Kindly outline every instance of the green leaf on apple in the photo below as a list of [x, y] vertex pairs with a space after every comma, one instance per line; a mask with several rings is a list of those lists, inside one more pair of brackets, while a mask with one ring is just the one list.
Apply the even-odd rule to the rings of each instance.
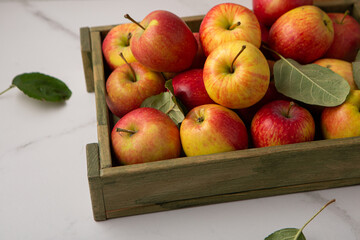
[[274, 66], [274, 77], [276, 89], [281, 93], [289, 97], [302, 102], [313, 105], [325, 106], [327, 107], [338, 106], [344, 102], [350, 90], [350, 86], [344, 78], [327, 68], [314, 64], [301, 65], [294, 60], [281, 57], [281, 59], [276, 62]]
[[25, 93], [28, 96], [40, 100], [52, 102], [61, 102], [67, 100], [71, 97], [72, 93], [65, 83], [58, 79], [54, 77], [37, 72], [31, 73], [25, 73], [18, 75], [14, 78], [10, 87], [4, 91], [0, 93], [0, 95], [5, 92], [12, 88], [16, 87]]
[[267, 240], [306, 240], [306, 239], [303, 233], [304, 228], [319, 214], [323, 211], [326, 207], [335, 202], [335, 199], [333, 199], [328, 202], [312, 217], [304, 224], [302, 228], [298, 229], [299, 228], [285, 228], [274, 232], [264, 239]]
[[352, 62], [353, 75], [354, 81], [357, 87], [360, 89], [360, 49], [357, 54], [356, 58], [354, 62]]
[[141, 107], [149, 107], [157, 109], [165, 113], [166, 114], [178, 125], [184, 120], [185, 116], [181, 109], [174, 100], [172, 93], [168, 92], [164, 92], [157, 95], [149, 97], [150, 98], [145, 99], [141, 105]]

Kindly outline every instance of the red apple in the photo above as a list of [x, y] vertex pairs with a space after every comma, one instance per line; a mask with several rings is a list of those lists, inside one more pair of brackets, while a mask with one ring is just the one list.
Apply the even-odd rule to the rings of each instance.
[[245, 125], [235, 112], [222, 106], [215, 104], [206, 104], [194, 108], [187, 114], [180, 127], [180, 135], [183, 148], [186, 155], [189, 156], [203, 155], [238, 150], [248, 148], [248, 137]]
[[203, 69], [193, 69], [177, 74], [172, 80], [173, 87], [175, 96], [183, 103], [187, 110], [191, 110], [193, 108], [205, 104], [210, 104], [215, 102], [211, 99], [206, 91], [203, 80]]
[[353, 68], [351, 63], [343, 60], [337, 59], [326, 58], [322, 58], [315, 61], [314, 63], [319, 65], [330, 69], [341, 76], [349, 83], [351, 91], [352, 90], [358, 89], [354, 80], [353, 75]]
[[183, 20], [176, 15], [170, 12], [162, 10], [158, 10], [150, 13], [139, 23], [143, 28], [139, 27], [134, 31], [130, 43], [130, 47], [133, 54], [138, 61], [152, 70], [160, 72], [179, 72], [189, 68], [192, 63], [197, 51], [197, 42], [192, 32]]
[[106, 83], [106, 101], [109, 108], [112, 113], [119, 117], [121, 117], [127, 113], [139, 107], [144, 100], [149, 97], [165, 91], [164, 83], [164, 79], [160, 73], [152, 71], [140, 63], [138, 62], [133, 62], [128, 65], [124, 64], [116, 68], [109, 76]]
[[269, 27], [282, 15], [294, 8], [305, 5], [311, 5], [313, 4], [313, 0], [253, 0], [253, 10], [258, 19], [261, 24], [262, 22], [265, 26]]
[[355, 137], [360, 136], [360, 90], [352, 90], [348, 96], [344, 103], [339, 106], [333, 107], [328, 107], [323, 110], [321, 117], [321, 124], [323, 135], [325, 139], [343, 138], [350, 137]]
[[251, 134], [254, 146], [257, 147], [262, 147], [280, 145], [296, 143], [308, 141], [313, 141], [315, 134], [315, 125], [313, 117], [305, 108], [301, 107], [290, 101], [281, 100], [277, 100], [264, 105], [255, 115], [251, 124]]
[[260, 23], [261, 35], [261, 41], [267, 44], [268, 44], [269, 36], [269, 32], [270, 28], [266, 27], [265, 25], [260, 22], [259, 25]]
[[270, 72], [267, 60], [258, 48], [249, 42], [238, 40], [222, 44], [209, 55], [205, 63], [203, 75], [205, 88], [211, 99], [215, 102], [226, 107], [233, 109], [237, 109], [249, 107], [260, 101], [267, 91], [270, 79]]
[[335, 58], [340, 59], [351, 62], [354, 61], [357, 53], [360, 48], [360, 25], [352, 16], [346, 15], [346, 16], [342, 13], [328, 13], [328, 15], [331, 19], [333, 23], [334, 29], [334, 39], [332, 44], [326, 53], [324, 57], [329, 58]]
[[210, 9], [202, 20], [199, 32], [202, 45], [206, 56], [220, 45], [224, 43], [236, 40], [243, 40], [251, 43], [259, 48], [261, 44], [261, 31], [259, 23], [253, 12], [247, 8], [241, 5], [233, 3], [221, 3]]
[[171, 120], [169, 116], [158, 110], [153, 108], [139, 108], [130, 112], [120, 119], [115, 125], [111, 133], [111, 139], [113, 150], [118, 161], [122, 164], [134, 164], [157, 161], [179, 157], [180, 156], [181, 148], [179, 130], [176, 124]]
[[198, 49], [196, 54], [193, 60], [193, 62], [191, 66], [189, 67], [192, 69], [203, 68], [206, 58], [205, 53], [204, 53], [202, 45], [201, 46], [200, 36], [198, 32], [194, 32], [196, 33], [193, 33], [198, 45]]
[[286, 58], [291, 58], [302, 64], [310, 63], [322, 57], [331, 45], [334, 37], [334, 31], [332, 22], [325, 12], [315, 6], [308, 5], [293, 9], [282, 15], [272, 26], [269, 33], [269, 44], [271, 48], [279, 53]]
[[130, 46], [130, 40], [133, 32], [137, 27], [134, 23], [124, 24], [118, 25], [112, 28], [108, 33], [104, 39], [102, 45], [102, 49], [104, 57], [111, 70], [115, 69], [118, 65], [119, 66], [125, 63], [119, 54], [122, 53], [129, 63], [137, 61], [136, 60], [131, 51]]

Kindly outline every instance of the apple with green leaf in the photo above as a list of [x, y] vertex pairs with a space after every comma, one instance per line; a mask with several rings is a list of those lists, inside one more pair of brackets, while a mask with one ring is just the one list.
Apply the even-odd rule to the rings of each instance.
[[352, 90], [358, 89], [354, 80], [353, 73], [353, 68], [351, 63], [343, 60], [337, 59], [327, 58], [323, 58], [315, 61], [314, 63], [319, 65], [323, 67], [329, 68], [329, 69], [343, 77], [348, 83], [350, 87], [351, 91]]
[[334, 107], [329, 107], [325, 108], [322, 112], [321, 119], [321, 126], [324, 138], [327, 139], [343, 138], [350, 137], [355, 137], [360, 136], [360, 90], [351, 90], [344, 103], [338, 106]]
[[287, 12], [277, 19], [275, 23], [271, 26], [269, 34], [269, 44], [271, 48], [286, 58], [290, 58], [302, 64], [310, 63], [322, 57], [330, 47], [334, 38], [334, 31], [332, 22], [328, 15], [318, 7], [310, 5], [298, 7]]
[[313, 118], [309, 111], [291, 101], [281, 100], [275, 100], [263, 106], [255, 115], [251, 124], [251, 135], [253, 143], [255, 147], [263, 147], [281, 145], [303, 142], [314, 140], [315, 132], [315, 123]]
[[187, 114], [180, 127], [180, 135], [182, 146], [186, 156], [194, 156], [210, 154], [245, 149], [248, 147], [248, 136], [246, 127], [238, 115], [234, 111], [217, 104], [206, 104], [194, 108]]
[[261, 44], [261, 31], [259, 23], [254, 13], [247, 8], [241, 5], [233, 3], [223, 3], [216, 5], [207, 12], [201, 23], [199, 32], [201, 43], [203, 47], [205, 55], [207, 56], [216, 48], [224, 43], [236, 40], [241, 40], [249, 42], [259, 48]]
[[233, 109], [247, 108], [253, 105], [262, 99], [266, 92], [270, 81], [270, 71], [268, 62], [260, 50], [255, 46], [248, 42], [238, 40], [221, 44], [218, 48], [211, 52], [206, 61], [204, 67], [203, 77], [205, 88], [211, 99], [215, 102], [226, 107]]
[[107, 63], [111, 70], [115, 69], [118, 66], [124, 64], [123, 59], [119, 56], [121, 52], [129, 63], [137, 61], [136, 60], [131, 51], [130, 46], [130, 40], [133, 32], [137, 27], [137, 25], [133, 23], [128, 23], [126, 24], [121, 24], [114, 27], [108, 32], [103, 41], [102, 45], [102, 49], [103, 55]]
[[179, 72], [188, 69], [191, 65], [196, 54], [198, 46], [195, 38], [191, 30], [181, 18], [171, 12], [163, 10], [157, 10], [150, 13], [139, 23], [138, 23], [127, 14], [124, 16], [138, 25], [138, 26], [134, 31], [130, 41], [130, 48], [133, 54], [138, 61], [152, 70], [160, 72]]
[[164, 85], [165, 81], [161, 74], [153, 71], [138, 62], [134, 62], [125, 64], [125, 57], [124, 60], [124, 64], [116, 68], [109, 76], [106, 82], [106, 102], [111, 112], [117, 116], [120, 117], [133, 110], [140, 107], [141, 103], [147, 98], [165, 91], [166, 90]]
[[335, 58], [340, 59], [351, 62], [354, 61], [357, 53], [360, 48], [360, 24], [351, 16], [347, 13], [327, 13], [333, 23], [334, 29], [334, 39], [330, 47], [327, 51], [324, 57], [329, 58]]
[[177, 125], [164, 113], [154, 108], [142, 107], [144, 108], [138, 108], [130, 112], [121, 118], [119, 120], [114, 126], [111, 133], [111, 142], [116, 158], [120, 163], [125, 165], [151, 162], [179, 157], [181, 152], [180, 134]]

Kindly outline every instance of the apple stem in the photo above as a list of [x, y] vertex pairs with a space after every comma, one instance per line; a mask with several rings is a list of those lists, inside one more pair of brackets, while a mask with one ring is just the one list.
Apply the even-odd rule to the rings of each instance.
[[120, 128], [116, 128], [116, 132], [123, 132], [133, 134], [137, 133], [136, 132], [136, 131]]
[[298, 239], [298, 238], [302, 232], [305, 227], [319, 214], [328, 206], [336, 201], [337, 200], [333, 199], [331, 200], [322, 207], [311, 219], [307, 221], [304, 225], [297, 233], [294, 238], [294, 240]]
[[123, 55], [122, 51], [119, 55], [120, 55], [120, 56], [128, 66], [131, 70], [134, 80], [133, 82], [136, 82], [136, 75], [134, 69], [132, 67], [127, 61]]
[[233, 67], [234, 63], [241, 53], [245, 50], [246, 46], [247, 45], [243, 45], [242, 48], [235, 57], [232, 62], [230, 68], [230, 72], [233, 73], [234, 71], [234, 65]]
[[9, 87], [5, 90], [1, 92], [0, 91], [0, 95], [4, 94], [6, 92], [15, 87], [15, 85], [11, 84], [13, 85], [9, 85], [11, 86]]
[[229, 27], [229, 30], [232, 30], [238, 26], [242, 25], [241, 24], [241, 22], [239, 21], [233, 24]]
[[130, 40], [132, 36], [132, 34], [130, 31], [127, 36], [127, 46], [131, 45], [130, 44]]
[[285, 116], [287, 117], [285, 118], [289, 118], [290, 111], [291, 109], [295, 104], [292, 100], [289, 105], [288, 111], [287, 112]]
[[342, 19], [340, 22], [340, 24], [344, 24], [343, 23], [346, 17], [349, 13], [349, 10], [346, 10]]
[[130, 21], [134, 23], [144, 30], [146, 29], [141, 25], [141, 24], [136, 21], [131, 17], [130, 16], [129, 14], [125, 14], [124, 16], [125, 18], [130, 20]]

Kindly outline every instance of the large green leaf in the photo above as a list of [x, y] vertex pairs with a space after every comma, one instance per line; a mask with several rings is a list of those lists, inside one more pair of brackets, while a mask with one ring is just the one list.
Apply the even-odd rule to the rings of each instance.
[[164, 92], [157, 95], [149, 97], [142, 102], [141, 107], [149, 107], [157, 109], [165, 113], [166, 114], [178, 125], [183, 121], [185, 117], [184, 114], [181, 109], [176, 103], [171, 93], [169, 92]]
[[[264, 239], [267, 240], [306, 240], [306, 239], [302, 232], [300, 233], [298, 232], [302, 230], [295, 228], [286, 228], [276, 231]], [[300, 234], [298, 235], [297, 235], [298, 233]]]
[[324, 106], [330, 107], [339, 105], [344, 102], [350, 90], [350, 86], [344, 78], [327, 68], [314, 64], [302, 65], [291, 59], [282, 58], [276, 62], [274, 66], [274, 74], [275, 86], [279, 92], [291, 98], [308, 104]]
[[12, 84], [14, 86], [16, 86], [27, 95], [30, 97], [40, 100], [55, 102], [65, 101], [71, 97], [72, 93], [65, 83], [58, 79], [38, 72], [32, 73], [26, 73], [18, 75], [13, 79]]

